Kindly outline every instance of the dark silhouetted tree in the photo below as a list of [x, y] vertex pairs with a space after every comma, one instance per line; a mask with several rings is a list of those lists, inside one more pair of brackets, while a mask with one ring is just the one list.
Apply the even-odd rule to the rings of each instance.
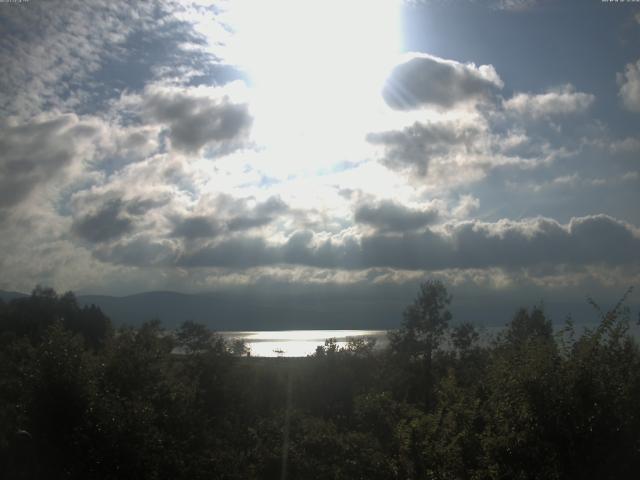
[[422, 397], [426, 406], [433, 406], [434, 399], [433, 356], [439, 347], [452, 316], [449, 309], [452, 298], [448, 293], [444, 285], [439, 280], [427, 280], [420, 285], [419, 292], [413, 303], [405, 309], [402, 324], [400, 329], [389, 334], [390, 342], [392, 350], [400, 361], [409, 370], [409, 376], [414, 378], [408, 387], [409, 396]]
[[520, 345], [530, 340], [534, 340], [551, 341], [553, 334], [553, 328], [550, 320], [546, 318], [542, 307], [535, 306], [529, 311], [524, 308], [519, 309], [512, 320], [508, 325], [505, 335], [508, 342], [513, 345]]
[[462, 356], [470, 350], [479, 340], [479, 334], [476, 329], [471, 323], [466, 322], [456, 326], [452, 330], [451, 337], [453, 346], [458, 352]]
[[447, 292], [445, 286], [438, 280], [429, 280], [422, 283], [418, 294], [413, 303], [405, 309], [403, 321], [401, 328], [392, 334], [391, 339], [392, 346], [396, 352], [404, 354], [414, 358], [431, 359], [434, 352], [439, 346], [445, 331], [452, 316], [448, 308], [452, 298]]

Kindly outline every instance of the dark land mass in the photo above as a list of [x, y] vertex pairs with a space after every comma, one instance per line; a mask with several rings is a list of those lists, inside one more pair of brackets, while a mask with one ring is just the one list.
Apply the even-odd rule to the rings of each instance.
[[352, 338], [344, 348], [329, 339], [310, 356], [296, 359], [250, 357], [242, 341], [229, 342], [200, 323], [184, 322], [170, 335], [159, 321], [143, 322], [139, 327], [115, 327], [98, 306], [82, 306], [71, 292], [60, 296], [50, 289], [37, 288], [31, 295], [0, 302], [0, 470], [3, 479], [278, 479], [285, 478], [308, 479], [636, 479], [640, 466], [640, 347], [629, 331], [632, 321], [624, 296], [613, 308], [604, 310], [593, 301], [590, 312], [600, 320], [595, 327], [577, 336], [570, 322], [561, 332], [554, 330], [542, 307], [519, 308], [496, 339], [485, 343], [472, 323], [454, 323], [448, 291], [440, 282], [423, 282], [416, 297], [404, 310], [399, 329], [389, 332], [389, 345], [381, 349], [365, 338]]
[[[348, 329], [381, 330], [397, 328], [401, 324], [403, 308], [413, 299], [414, 292], [406, 292], [401, 289], [384, 289], [359, 292], [320, 289], [313, 293], [298, 291], [261, 294], [251, 290], [188, 294], [166, 291], [148, 292], [125, 296], [93, 295], [78, 295], [77, 300], [81, 306], [97, 305], [116, 326], [124, 325], [139, 326], [146, 321], [158, 319], [168, 328], [174, 328], [186, 321], [193, 321], [204, 324], [217, 331], [262, 330]], [[534, 295], [530, 298], [489, 298], [455, 294], [451, 310], [456, 322], [470, 322], [477, 326], [504, 326], [520, 306], [536, 304], [542, 300]], [[592, 323], [596, 317], [584, 297], [574, 301], [557, 300], [543, 303], [546, 315], [555, 325], [562, 325], [570, 314], [576, 323]], [[0, 291], [0, 299], [8, 301], [14, 298], [27, 297], [25, 293]], [[638, 311], [640, 305], [630, 305], [633, 311]]]
[[8, 302], [14, 299], [28, 297], [29, 295], [24, 293], [12, 291], [8, 291], [0, 290], [0, 300], [7, 302]]
[[[328, 302], [323, 296], [296, 295], [262, 296], [234, 293], [215, 293], [187, 294], [157, 291], [125, 296], [81, 295], [76, 298], [81, 306], [96, 305], [110, 317], [116, 325], [140, 325], [147, 320], [160, 319], [165, 326], [173, 328], [185, 321], [194, 321], [205, 324], [216, 331], [249, 330], [324, 329], [379, 329], [394, 328], [399, 324], [398, 301], [374, 300], [368, 302], [359, 298], [334, 299]], [[0, 291], [0, 297], [6, 301], [28, 295]]]
[[378, 301], [376, 305], [366, 305], [357, 300], [345, 300], [328, 304], [319, 299], [309, 299], [302, 296], [294, 297], [259, 298], [233, 293], [184, 294], [172, 292], [150, 292], [123, 297], [95, 296], [81, 296], [77, 299], [82, 305], [96, 304], [119, 324], [139, 325], [142, 320], [159, 319], [167, 326], [175, 327], [185, 321], [194, 321], [205, 324], [218, 331], [241, 330], [276, 330], [299, 329], [364, 329], [387, 328], [398, 325], [397, 305]]

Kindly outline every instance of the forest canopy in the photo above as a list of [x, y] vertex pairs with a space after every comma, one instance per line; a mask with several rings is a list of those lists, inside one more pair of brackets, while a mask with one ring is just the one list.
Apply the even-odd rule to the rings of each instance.
[[389, 346], [377, 349], [369, 339], [353, 338], [342, 348], [331, 338], [311, 356], [296, 359], [248, 357], [243, 343], [230, 343], [201, 324], [185, 322], [175, 331], [165, 331], [159, 321], [148, 321], [138, 328], [115, 328], [98, 307], [80, 307], [72, 293], [62, 294], [38, 286], [29, 297], [0, 303], [0, 469], [7, 478], [148, 478], [159, 479], [238, 478], [370, 479], [413, 478], [436, 479], [633, 478], [640, 468], [640, 349], [629, 331], [631, 317], [622, 300], [607, 312], [592, 302], [599, 319], [598, 327], [577, 334], [571, 321], [555, 331], [541, 306], [517, 310], [500, 335], [484, 339], [472, 323], [457, 324], [448, 309], [453, 300], [442, 283], [429, 280], [421, 284], [414, 302], [407, 307], [400, 328], [389, 333]]

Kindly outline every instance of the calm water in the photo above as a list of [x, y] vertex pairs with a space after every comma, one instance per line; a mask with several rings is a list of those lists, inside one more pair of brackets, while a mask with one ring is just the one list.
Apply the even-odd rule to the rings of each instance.
[[289, 357], [302, 357], [313, 354], [319, 345], [324, 345], [326, 338], [336, 338], [339, 347], [345, 346], [349, 337], [374, 337], [377, 341], [377, 346], [384, 346], [386, 342], [386, 331], [382, 330], [286, 330], [284, 331], [253, 331], [219, 332], [222, 336], [229, 340], [238, 339], [243, 339], [251, 350], [251, 356], [270, 357], [284, 356]]
[[[336, 338], [339, 347], [345, 346], [349, 337], [372, 337], [376, 339], [376, 346], [380, 348], [388, 345], [387, 330], [285, 330], [283, 331], [242, 331], [218, 332], [228, 340], [243, 339], [251, 351], [251, 356], [268, 357], [303, 357], [314, 353], [317, 346], [324, 345], [325, 339]], [[504, 328], [503, 327], [479, 327], [481, 343], [487, 343]], [[589, 324], [576, 325], [576, 336], [579, 337], [585, 328], [594, 329], [598, 324], [591, 323]], [[640, 341], [640, 326], [634, 322], [630, 326], [630, 334]], [[565, 326], [557, 323], [553, 328], [557, 331]]]

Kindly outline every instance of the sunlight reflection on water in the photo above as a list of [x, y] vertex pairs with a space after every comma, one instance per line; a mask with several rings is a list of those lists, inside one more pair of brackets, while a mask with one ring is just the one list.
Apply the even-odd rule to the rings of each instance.
[[[376, 349], [385, 348], [389, 343], [386, 330], [284, 330], [282, 331], [239, 331], [219, 332], [226, 340], [243, 339], [251, 350], [251, 356], [262, 357], [303, 357], [315, 353], [317, 346], [324, 345], [326, 339], [335, 338], [339, 348], [346, 346], [348, 337], [371, 337], [376, 339]], [[488, 346], [505, 327], [499, 326], [476, 326], [480, 337], [480, 345]], [[575, 325], [575, 339], [579, 338], [587, 328], [593, 330], [598, 327], [596, 322]], [[640, 325], [636, 322], [630, 322], [629, 334], [640, 342]], [[565, 324], [554, 324], [553, 328], [556, 335], [564, 328]], [[442, 347], [447, 350], [448, 344], [444, 341]]]
[[251, 356], [268, 357], [284, 356], [289, 357], [302, 357], [313, 354], [318, 346], [324, 345], [326, 339], [336, 338], [338, 347], [344, 347], [347, 343], [347, 339], [351, 337], [372, 337], [376, 339], [376, 347], [383, 347], [387, 341], [386, 336], [387, 332], [383, 330], [287, 330], [283, 331], [250, 331], [220, 332], [226, 340], [243, 339], [251, 350]]

